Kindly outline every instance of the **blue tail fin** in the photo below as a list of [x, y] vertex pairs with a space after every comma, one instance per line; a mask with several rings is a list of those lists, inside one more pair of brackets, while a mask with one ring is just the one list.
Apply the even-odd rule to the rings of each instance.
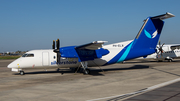
[[144, 49], [151, 48], [155, 48], [159, 39], [164, 23], [162, 20], [158, 19], [153, 19], [150, 17], [146, 19], [143, 26], [142, 27], [139, 32], [135, 39], [134, 38], [133, 44], [131, 48], [136, 49]]
[[156, 48], [156, 46], [158, 42], [160, 36], [164, 23], [165, 22], [161, 20], [169, 18], [172, 17], [173, 17], [175, 16], [169, 13], [167, 13], [165, 14], [153, 17], [148, 17], [145, 21], [143, 25], [135, 39], [133, 44], [132, 48], [138, 49], [147, 48]]
[[139, 32], [133, 41], [128, 45], [121, 50], [115, 57], [110, 60], [107, 64], [110, 64], [116, 62], [120, 62], [131, 59], [135, 58], [149, 55], [155, 52], [156, 52], [156, 46], [158, 42], [164, 23], [162, 20], [173, 17], [175, 16], [169, 13], [167, 13], [165, 14], [153, 17], [148, 17], [144, 22], [144, 23]]
[[125, 59], [127, 60], [130, 59], [143, 56], [146, 56], [155, 52], [156, 52], [156, 47], [161, 34], [162, 29], [164, 24], [164, 20], [163, 22], [162, 20], [172, 17], [173, 17], [175, 16], [169, 13], [167, 13], [165, 14], [153, 17], [148, 17], [145, 21], [142, 27], [136, 37], [129, 46], [128, 46], [130, 50], [129, 49], [129, 53]]

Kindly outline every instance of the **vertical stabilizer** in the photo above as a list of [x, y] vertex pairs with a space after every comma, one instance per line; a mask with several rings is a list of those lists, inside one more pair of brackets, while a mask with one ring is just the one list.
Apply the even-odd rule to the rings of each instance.
[[144, 19], [144, 23], [139, 32], [133, 41], [123, 48], [115, 57], [110, 60], [107, 64], [110, 64], [116, 62], [120, 62], [131, 59], [135, 58], [149, 55], [155, 52], [156, 52], [156, 46], [160, 37], [161, 33], [164, 23], [164, 21], [162, 20], [169, 18], [174, 17], [174, 15], [170, 13], [168, 13], [161, 15], [152, 17], [148, 17], [145, 21]]
[[[159, 40], [164, 23], [164, 21], [162, 20], [173, 17], [175, 16], [170, 13], [167, 13], [165, 14], [153, 17], [148, 17], [144, 22], [144, 23], [139, 32], [135, 38], [125, 50], [129, 49], [129, 52], [127, 56], [124, 60], [126, 60], [134, 58], [141, 56], [146, 56], [155, 52], [156, 52], [156, 47]], [[121, 61], [123, 60], [118, 60]]]

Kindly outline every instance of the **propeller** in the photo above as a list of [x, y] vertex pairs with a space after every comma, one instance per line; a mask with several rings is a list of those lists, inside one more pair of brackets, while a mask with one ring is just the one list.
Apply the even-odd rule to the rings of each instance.
[[53, 45], [52, 46], [53, 52], [57, 53], [57, 63], [61, 62], [60, 61], [61, 54], [60, 53], [60, 48], [59, 50], [60, 46], [60, 42], [58, 38], [56, 41], [56, 50], [55, 47], [55, 41], [53, 39]]
[[165, 51], [162, 49], [162, 48], [165, 43], [164, 42], [161, 46], [161, 42], [159, 40], [159, 46], [157, 46], [158, 50], [158, 52], [156, 52], [158, 56], [160, 52], [162, 59], [163, 57], [162, 53]]
[[53, 49], [55, 49], [55, 41], [53, 40], [52, 50]]

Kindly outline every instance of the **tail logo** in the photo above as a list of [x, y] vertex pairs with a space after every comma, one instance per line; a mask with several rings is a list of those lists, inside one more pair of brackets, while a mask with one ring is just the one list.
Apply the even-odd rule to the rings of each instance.
[[151, 37], [151, 34], [144, 29], [145, 35], [149, 38], [155, 38], [157, 35], [157, 29], [152, 35]]

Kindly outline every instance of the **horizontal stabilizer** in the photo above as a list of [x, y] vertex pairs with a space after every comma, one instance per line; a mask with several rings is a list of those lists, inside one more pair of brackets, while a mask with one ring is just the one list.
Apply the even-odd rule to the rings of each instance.
[[169, 18], [174, 17], [176, 16], [172, 14], [168, 12], [165, 14], [153, 17], [150, 18], [153, 19], [158, 19], [163, 20]]
[[96, 50], [100, 48], [102, 48], [102, 44], [103, 44], [108, 41], [94, 41], [94, 42], [83, 45], [75, 47], [77, 49], [83, 49]]

